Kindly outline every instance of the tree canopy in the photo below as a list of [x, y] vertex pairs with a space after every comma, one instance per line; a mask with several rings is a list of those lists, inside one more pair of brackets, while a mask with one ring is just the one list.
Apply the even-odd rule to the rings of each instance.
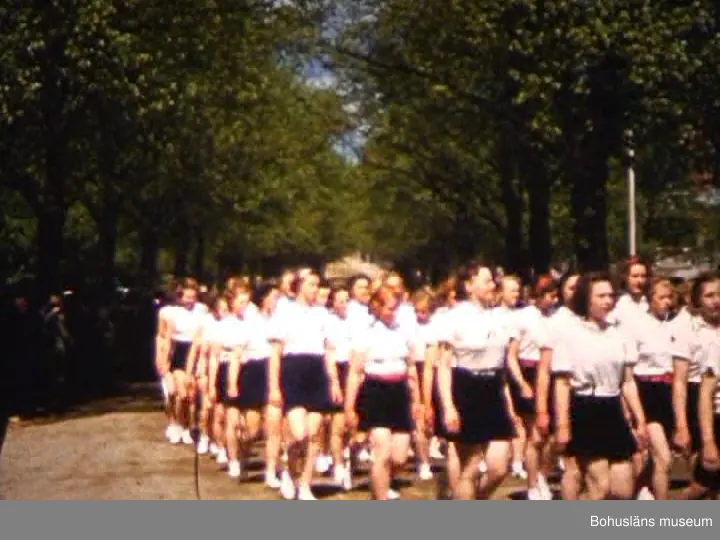
[[573, 259], [583, 268], [601, 267], [627, 252], [626, 155], [632, 146], [638, 183], [637, 206], [641, 250], [690, 247], [717, 252], [717, 198], [707, 196], [712, 185], [720, 188], [720, 102], [717, 97], [720, 59], [720, 7], [708, 0], [680, 2], [493, 0], [389, 0], [203, 1], [109, 0], [23, 2], [8, 0], [0, 8], [0, 229], [1, 273], [6, 282], [29, 274], [45, 293], [73, 281], [97, 275], [108, 286], [118, 275], [150, 284], [164, 271], [216, 279], [231, 271], [275, 273], [285, 264], [308, 262], [320, 265], [349, 252], [360, 252], [438, 277], [460, 262], [481, 253], [522, 274], [547, 271], [552, 264]]

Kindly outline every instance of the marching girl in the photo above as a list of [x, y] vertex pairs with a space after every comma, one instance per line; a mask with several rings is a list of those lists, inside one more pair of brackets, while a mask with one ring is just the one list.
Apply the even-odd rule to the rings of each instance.
[[[328, 300], [331, 311], [330, 331], [328, 337], [328, 354], [333, 354], [342, 393], [346, 393], [351, 348], [355, 327], [348, 315], [349, 292], [345, 289], [337, 288], [332, 291]], [[349, 456], [348, 439], [343, 404], [338, 404], [334, 405], [330, 417], [329, 446], [331, 461], [333, 465], [333, 478], [335, 483], [347, 490], [352, 489], [352, 474]]]
[[[418, 376], [418, 383], [421, 399], [424, 395], [423, 391], [425, 370], [428, 366], [431, 374], [434, 361], [435, 347], [436, 343], [433, 330], [434, 326], [431, 320], [434, 303], [432, 293], [422, 288], [413, 295], [412, 302], [416, 318], [416, 325], [414, 349], [416, 356], [416, 372]], [[426, 401], [421, 400], [418, 412], [419, 416], [414, 418], [415, 431], [414, 435], [415, 441], [415, 453], [418, 464], [418, 475], [421, 480], [425, 481], [433, 478], [429, 452], [429, 437], [432, 433], [427, 430], [425, 419], [425, 408], [432, 408], [432, 400]], [[427, 387], [431, 388], [431, 380]]]
[[[371, 294], [371, 282], [369, 277], [360, 274], [351, 278], [348, 284], [350, 298], [347, 308], [347, 318], [351, 321], [353, 326], [360, 329], [369, 327], [373, 320], [368, 309], [368, 304]], [[364, 463], [370, 460], [371, 456], [365, 445], [365, 435], [357, 432], [353, 434], [354, 444], [352, 449], [358, 452], [356, 456], [358, 461]]]
[[[682, 356], [689, 361], [678, 359], [674, 362], [673, 395], [673, 404], [675, 415], [675, 434], [673, 438], [674, 445], [687, 456], [691, 456], [693, 461], [704, 442], [699, 423], [699, 396], [703, 370], [702, 363], [707, 356], [712, 343], [717, 342], [720, 329], [720, 276], [709, 273], [700, 276], [694, 280], [690, 293], [690, 306], [693, 316], [687, 319], [682, 319], [674, 325], [674, 336]], [[702, 498], [708, 490], [704, 484], [702, 465], [698, 468], [696, 464], [691, 484], [677, 498], [685, 500]]]
[[222, 343], [224, 337], [222, 329], [232, 324], [224, 321], [234, 318], [232, 310], [233, 293], [229, 290], [216, 300], [217, 321], [212, 328], [207, 358], [208, 364], [207, 371], [208, 375], [206, 385], [208, 398], [212, 411], [212, 419], [211, 428], [213, 441], [210, 447], [210, 454], [214, 456], [217, 464], [222, 465], [228, 464], [228, 456], [226, 440], [226, 380], [228, 353], [224, 353]]
[[172, 282], [168, 286], [163, 295], [162, 304], [157, 314], [157, 323], [155, 343], [155, 365], [158, 376], [160, 379], [163, 395], [165, 412], [168, 423], [165, 433], [166, 438], [170, 441], [177, 429], [173, 421], [173, 408], [174, 404], [170, 397], [171, 391], [174, 387], [172, 377], [172, 373], [166, 369], [167, 358], [169, 353], [168, 348], [171, 341], [169, 333], [169, 321], [174, 310], [177, 306], [179, 292], [177, 283]]
[[[527, 444], [525, 450], [525, 465], [527, 472], [529, 500], [552, 500], [552, 493], [546, 478], [550, 471], [550, 453], [548, 431], [536, 429], [536, 404], [539, 366], [543, 352], [547, 347], [549, 336], [548, 321], [557, 301], [557, 286], [551, 276], [543, 275], [537, 278], [530, 291], [531, 305], [519, 310], [513, 319], [514, 331], [517, 337], [511, 340], [508, 351], [507, 364], [514, 410], [523, 423], [524, 430], [527, 435]], [[548, 414], [549, 404], [545, 402], [542, 413]], [[545, 352], [546, 362], [549, 366], [549, 352]]]
[[[318, 473], [322, 475], [327, 473], [333, 465], [333, 460], [328, 450], [329, 440], [329, 434], [330, 428], [329, 424], [331, 421], [330, 415], [326, 415], [323, 420], [319, 437], [321, 441], [321, 447], [315, 463], [315, 468]], [[328, 281], [323, 278], [320, 283], [316, 303], [317, 305], [327, 309], [331, 308], [329, 301], [332, 289]]]
[[[270, 283], [261, 283], [253, 290], [251, 302], [256, 308], [253, 315], [248, 315], [248, 323], [249, 341], [244, 363], [240, 368], [238, 389], [238, 405], [243, 416], [241, 425], [242, 439], [248, 444], [258, 438], [261, 432], [261, 422], [264, 414], [265, 451], [265, 485], [272, 489], [280, 489], [279, 477], [283, 422], [282, 409], [267, 405], [267, 392], [268, 364], [272, 346], [269, 340], [272, 324], [272, 316], [275, 312], [279, 291]], [[230, 395], [234, 394], [235, 388], [230, 388]]]
[[[495, 283], [490, 266], [475, 263], [462, 270], [458, 276], [457, 305], [443, 317], [437, 340], [445, 350], [441, 353], [437, 375], [442, 419], [445, 426], [445, 435], [458, 455], [460, 471], [459, 477], [455, 483], [454, 498], [462, 500], [488, 499], [508, 474], [512, 439], [515, 435], [511, 413], [510, 395], [506, 383], [504, 368], [506, 350], [512, 334], [491, 308], [494, 302]], [[483, 453], [487, 469], [480, 482], [476, 484]]]
[[[631, 459], [638, 447], [643, 447], [647, 437], [646, 422], [633, 372], [636, 356], [628, 340], [617, 326], [607, 321], [613, 307], [614, 291], [609, 277], [603, 274], [587, 274], [578, 279], [577, 288], [571, 302], [572, 311], [578, 316], [566, 325], [565, 332], [553, 345], [552, 366], [557, 375], [555, 386], [556, 443], [565, 456], [565, 470], [562, 480], [562, 495], [565, 500], [576, 500], [583, 478], [587, 486], [587, 497], [593, 501], [611, 497], [630, 500], [634, 493], [634, 473]], [[622, 399], [627, 403], [627, 410], [633, 418], [627, 418]], [[635, 435], [631, 425], [632, 420], [635, 424]]]
[[673, 360], [681, 359], [683, 353], [678, 351], [677, 343], [673, 338], [671, 318], [673, 311], [675, 298], [674, 289], [670, 281], [663, 278], [655, 278], [649, 283], [647, 299], [649, 307], [647, 312], [627, 321], [624, 327], [625, 332], [631, 339], [638, 358], [634, 370], [640, 398], [646, 417], [651, 463], [646, 463], [647, 456], [643, 452], [638, 459], [639, 476], [638, 487], [648, 482], [655, 500], [667, 500], [669, 492], [669, 476], [672, 463], [672, 454], [670, 444], [673, 432], [673, 409], [672, 398]]
[[315, 500], [311, 487], [315, 458], [320, 446], [318, 438], [324, 413], [330, 409], [331, 403], [340, 403], [342, 396], [336, 367], [331, 355], [326, 355], [326, 340], [329, 329], [330, 315], [326, 309], [316, 305], [319, 277], [314, 271], [309, 271], [295, 281], [296, 300], [273, 315], [272, 327], [270, 337], [272, 348], [268, 370], [268, 400], [270, 405], [282, 406], [289, 424], [288, 465], [282, 476], [281, 495], [286, 499]]
[[173, 429], [169, 439], [171, 443], [176, 444], [180, 442], [187, 444], [193, 443], [189, 428], [189, 412], [187, 371], [190, 349], [199, 332], [207, 310], [197, 302], [197, 283], [191, 279], [186, 279], [183, 283], [178, 307], [171, 312], [171, 316], [168, 320], [167, 334], [170, 339], [170, 344], [166, 349], [166, 371], [172, 374], [172, 387], [169, 392], [173, 405]]
[[700, 428], [702, 440], [700, 458], [695, 468], [693, 484], [703, 489], [702, 496], [713, 496], [720, 501], [720, 336], [716, 341], [710, 344], [706, 349], [703, 361], [703, 377], [701, 382], [698, 407]]
[[640, 314], [647, 313], [648, 307], [646, 288], [648, 284], [649, 276], [649, 266], [637, 257], [632, 257], [621, 265], [622, 276], [621, 277], [623, 293], [617, 301], [611, 316], [612, 320], [622, 325], [631, 321]]
[[[256, 386], [263, 380], [262, 362], [251, 364], [245, 362], [251, 333], [250, 324], [251, 317], [247, 313], [250, 302], [250, 290], [246, 283], [242, 282], [236, 286], [230, 297], [231, 316], [225, 319], [218, 330], [220, 338], [216, 353], [219, 360], [219, 367], [217, 376], [218, 394], [225, 407], [225, 439], [228, 457], [228, 475], [232, 478], [239, 478], [242, 474], [243, 459], [246, 457], [247, 445], [252, 442], [251, 435], [256, 437], [260, 427], [260, 415], [244, 415], [247, 406], [261, 409], [264, 401], [264, 388]], [[251, 425], [243, 425], [242, 421], [250, 419]], [[241, 381], [241, 365], [246, 376]], [[244, 404], [239, 392], [242, 385]], [[244, 382], [250, 383], [250, 388], [245, 388]]]
[[[228, 313], [227, 302], [218, 298], [208, 302], [211, 307], [210, 312], [205, 316], [199, 338], [192, 346], [190, 355], [191, 361], [194, 365], [189, 366], [188, 378], [194, 381], [192, 387], [193, 392], [200, 392], [200, 399], [198, 404], [201, 408], [199, 415], [199, 424], [200, 436], [197, 448], [198, 454], [203, 455], [210, 451], [211, 439], [211, 427], [213, 423], [213, 405], [210, 400], [208, 384], [208, 377], [211, 353], [216, 342], [216, 330], [219, 321], [223, 319]], [[217, 446], [213, 444], [213, 453], [217, 456]]]
[[383, 282], [394, 292], [399, 303], [397, 309], [396, 317], [398, 324], [404, 327], [406, 331], [412, 333], [416, 331], [417, 322], [414, 308], [411, 303], [407, 301], [407, 293], [402, 276], [396, 272], [390, 272]]
[[[553, 435], [555, 415], [554, 410], [555, 383], [556, 375], [552, 368], [552, 351], [548, 360], [542, 355], [538, 368], [536, 390], [536, 403], [535, 425], [539, 433]], [[548, 322], [548, 336], [550, 345], [562, 337], [567, 330], [567, 325], [578, 318], [569, 307], [574, 295], [579, 275], [572, 272], [567, 272], [560, 279], [558, 283], [558, 298], [559, 302]], [[559, 469], [564, 471], [564, 461], [562, 456], [556, 456]]]
[[[370, 301], [370, 311], [374, 319], [370, 327], [359, 333], [354, 340], [350, 372], [348, 377], [345, 409], [348, 426], [359, 426], [362, 430], [368, 432], [373, 458], [370, 474], [370, 488], [373, 500], [388, 500], [393, 472], [403, 466], [408, 456], [411, 433], [413, 429], [412, 413], [419, 405], [419, 390], [411, 336], [398, 324], [395, 318], [399, 302], [395, 293], [390, 287], [381, 286], [373, 295]], [[356, 406], [359, 400], [362, 404], [358, 413]]]
[[[514, 275], [504, 275], [498, 281], [499, 287], [498, 287], [495, 312], [506, 321], [505, 324], [510, 325], [514, 325], [514, 318], [518, 312], [521, 300], [522, 290], [522, 284], [520, 278]], [[527, 475], [524, 464], [524, 459], [527, 437], [525, 425], [521, 417], [517, 414], [513, 414], [513, 421], [516, 433], [516, 437], [512, 441], [513, 458], [511, 471], [514, 478], [526, 479]], [[481, 461], [481, 472], [485, 472], [485, 464]]]

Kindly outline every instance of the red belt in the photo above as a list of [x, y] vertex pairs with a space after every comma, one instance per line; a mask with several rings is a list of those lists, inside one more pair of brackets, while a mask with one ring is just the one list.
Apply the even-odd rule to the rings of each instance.
[[637, 379], [642, 382], [672, 384], [673, 380], [673, 374], [669, 373], [657, 375], [636, 375]]
[[396, 383], [404, 381], [408, 378], [406, 373], [397, 373], [395, 374], [368, 374], [367, 378], [371, 380], [376, 381], [387, 383]]
[[538, 363], [539, 362], [535, 360], [523, 359], [519, 359], [519, 365], [524, 368], [533, 368], [537, 367]]

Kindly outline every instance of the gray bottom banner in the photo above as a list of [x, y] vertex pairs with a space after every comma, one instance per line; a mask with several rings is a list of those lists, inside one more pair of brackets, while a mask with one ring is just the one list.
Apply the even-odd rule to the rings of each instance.
[[158, 540], [246, 538], [250, 540], [310, 539], [315, 540], [371, 540], [375, 539], [420, 540], [442, 540], [452, 534], [453, 540], [479, 538], [536, 540], [547, 537], [556, 540], [608, 540], [625, 538], [656, 540], [718, 540], [720, 536], [720, 504], [716, 502], [646, 502], [642, 501], [574, 502], [551, 503], [504, 501], [454, 503], [437, 501], [389, 502], [319, 502], [307, 504], [268, 501], [208, 502], [21, 502], [2, 501], [0, 505], [0, 537], [10, 540], [35, 540], [49, 538], [56, 540]]

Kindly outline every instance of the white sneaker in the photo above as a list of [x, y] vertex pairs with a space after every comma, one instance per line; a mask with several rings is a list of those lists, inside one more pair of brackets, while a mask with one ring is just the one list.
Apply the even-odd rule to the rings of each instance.
[[388, 500], [399, 500], [400, 498], [400, 493], [392, 488], [388, 490], [387, 497]]
[[531, 501], [544, 500], [545, 500], [544, 496], [541, 491], [539, 487], [536, 487], [528, 489], [527, 494], [527, 500]]
[[228, 474], [230, 477], [235, 479], [241, 477], [241, 467], [239, 461], [235, 460], [229, 462], [228, 469]]
[[362, 463], [366, 463], [370, 461], [371, 457], [370, 453], [367, 448], [363, 448], [358, 452], [357, 459]]
[[553, 500], [553, 494], [551, 489], [547, 480], [543, 474], [538, 474], [538, 488], [543, 498], [542, 500]]
[[485, 461], [483, 460], [479, 462], [478, 469], [481, 474], [485, 474], [487, 471], [487, 465]]
[[175, 430], [175, 426], [171, 424], [170, 424], [166, 427], [165, 434], [165, 438], [169, 440], [171, 439]]
[[292, 479], [287, 471], [283, 471], [280, 482], [280, 493], [283, 499], [288, 500], [295, 500], [297, 493], [296, 487]]
[[330, 469], [332, 465], [332, 460], [329, 456], [325, 455], [319, 455], [316, 459], [315, 464], [315, 468], [317, 473], [323, 475], [327, 473]]
[[188, 445], [192, 445], [194, 442], [190, 432], [188, 429], [186, 429], [182, 431], [181, 440], [183, 444]]
[[429, 450], [429, 455], [431, 459], [435, 459], [439, 460], [444, 458], [441, 447], [440, 442], [436, 436], [431, 439]]
[[200, 455], [204, 455], [208, 453], [210, 444], [209, 437], [206, 435], [202, 435], [198, 443], [197, 449], [197, 453]]
[[211, 456], [216, 457], [218, 454], [220, 450], [216, 443], [215, 442], [211, 442], [209, 446], [209, 452]]
[[228, 464], [228, 458], [227, 451], [224, 449], [220, 449], [216, 457], [216, 463], [220, 465], [223, 465]]
[[636, 500], [647, 501], [651, 501], [656, 499], [648, 487], [643, 487], [638, 493]]
[[168, 437], [168, 441], [172, 444], [178, 444], [182, 441], [182, 437], [183, 433], [181, 426], [173, 426]]
[[267, 471], [265, 474], [265, 484], [268, 488], [276, 490], [281, 488], [281, 482], [277, 475], [274, 471]]
[[424, 463], [419, 465], [418, 474], [420, 480], [425, 481], [431, 480], [433, 477], [433, 473], [431, 467], [429, 463]]
[[524, 468], [523, 463], [519, 461], [515, 461], [512, 465], [512, 475], [514, 478], [523, 480], [527, 479], [527, 473]]
[[313, 501], [317, 500], [311, 490], [309, 486], [300, 486], [297, 491], [297, 499], [303, 501]]

